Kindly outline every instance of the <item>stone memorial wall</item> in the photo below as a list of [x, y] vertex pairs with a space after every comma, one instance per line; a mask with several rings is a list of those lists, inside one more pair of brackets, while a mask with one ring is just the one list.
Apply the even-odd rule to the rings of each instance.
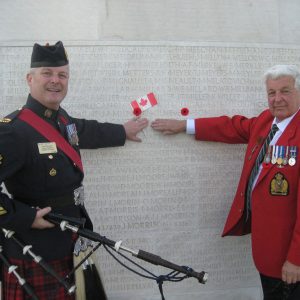
[[[194, 141], [193, 136], [184, 135], [164, 136], [147, 127], [140, 135], [143, 143], [126, 142], [125, 147], [82, 151], [85, 173], [86, 205], [95, 226], [95, 231], [113, 240], [123, 240], [123, 246], [136, 250], [141, 249], [158, 255], [177, 264], [191, 267], [196, 271], [206, 270], [209, 274], [208, 282], [203, 286], [193, 277], [180, 282], [167, 282], [163, 284], [166, 299], [178, 300], [187, 299], [260, 300], [261, 296], [259, 279], [251, 258], [251, 245], [249, 236], [220, 238], [222, 229], [236, 189], [242, 165], [245, 146]], [[68, 95], [62, 104], [73, 116], [117, 123], [123, 123], [134, 116], [129, 102], [150, 92], [155, 94], [159, 104], [144, 112], [143, 116], [152, 121], [157, 118], [190, 118], [240, 114], [254, 116], [267, 107], [262, 75], [265, 70], [274, 64], [285, 63], [299, 63], [300, 48], [288, 47], [236, 44], [226, 46], [214, 43], [117, 43], [94, 43], [90, 45], [65, 43], [70, 60], [71, 75]], [[25, 79], [32, 47], [9, 44], [0, 46], [0, 82], [1, 116], [21, 107], [26, 100], [28, 90]], [[156, 281], [139, 277], [118, 264], [104, 249], [99, 247], [96, 263], [100, 270], [110, 300], [140, 300], [161, 299]], [[170, 270], [134, 259], [157, 275], [168, 274]], [[189, 116], [181, 116], [182, 107], [189, 108]]]

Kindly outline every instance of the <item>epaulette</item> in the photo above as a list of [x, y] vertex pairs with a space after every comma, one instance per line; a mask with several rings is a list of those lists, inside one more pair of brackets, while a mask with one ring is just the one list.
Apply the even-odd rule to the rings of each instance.
[[0, 118], [0, 123], [9, 123], [18, 116], [22, 109], [19, 109], [13, 112], [1, 119]]

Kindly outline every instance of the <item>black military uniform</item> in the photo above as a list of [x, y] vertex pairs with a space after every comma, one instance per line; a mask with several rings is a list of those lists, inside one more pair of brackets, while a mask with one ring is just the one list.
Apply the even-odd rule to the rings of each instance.
[[[84, 175], [64, 153], [57, 147], [57, 153], [40, 153], [38, 143], [48, 144], [48, 140], [28, 124], [18, 119], [19, 111], [7, 117], [0, 125], [0, 153], [1, 157], [0, 172], [0, 182], [4, 182], [6, 187], [13, 199], [2, 193], [0, 195], [0, 203], [3, 209], [0, 218], [0, 226], [13, 230], [26, 242], [33, 245], [33, 249], [47, 260], [55, 259], [70, 253], [72, 245], [69, 232], [61, 232], [58, 228], [43, 230], [34, 230], [30, 228], [36, 214], [36, 207], [42, 207], [51, 206], [53, 212], [58, 212], [68, 216], [82, 216], [89, 218], [83, 205], [75, 205], [74, 191], [81, 186]], [[25, 106], [59, 130], [59, 122], [63, 132], [68, 124], [75, 124], [77, 131], [79, 142], [73, 146], [79, 153], [79, 149], [93, 149], [103, 147], [119, 146], [124, 145], [126, 137], [125, 131], [122, 125], [106, 123], [99, 123], [95, 121], [71, 118], [61, 107], [58, 111], [52, 111], [43, 106], [29, 95], [27, 102]], [[5, 240], [5, 251], [11, 257], [24, 258], [21, 249], [9, 240]], [[65, 126], [58, 116], [62, 116], [68, 122]], [[87, 221], [87, 226], [91, 228], [91, 223]]]
[[[18, 118], [24, 109], [28, 109], [53, 127], [58, 133], [62, 135], [75, 151], [80, 155], [79, 149], [93, 149], [104, 147], [123, 146], [126, 139], [126, 134], [123, 125], [107, 123], [102, 123], [92, 120], [78, 119], [70, 116], [60, 107], [57, 112], [44, 106], [29, 94], [27, 102], [23, 109], [15, 112], [0, 121], [0, 184], [4, 183], [6, 188], [10, 195], [5, 194], [0, 186], [0, 227], [15, 231], [17, 236], [27, 243], [33, 246], [32, 250], [47, 261], [59, 259], [69, 255], [73, 252], [74, 241], [70, 232], [62, 232], [58, 227], [40, 230], [30, 228], [36, 216], [36, 207], [44, 208], [48, 206], [52, 206], [52, 212], [61, 213], [67, 216], [80, 217], [85, 217], [87, 221], [86, 226], [92, 230], [92, 224], [84, 207], [84, 203], [75, 203], [75, 199], [78, 195], [76, 191], [81, 190], [84, 173], [58, 146], [53, 151], [53, 143], [29, 124]], [[22, 254], [22, 249], [9, 239], [2, 238], [1, 243], [4, 247], [4, 252], [7, 257], [25, 260], [29, 259]], [[36, 61], [49, 60], [48, 54], [44, 57], [43, 51], [44, 47], [39, 46], [33, 50], [32, 65]], [[68, 57], [63, 53], [58, 65], [65, 65]], [[56, 51], [64, 51], [62, 43], [51, 46]], [[70, 126], [72, 130], [72, 137], [69, 131]]]

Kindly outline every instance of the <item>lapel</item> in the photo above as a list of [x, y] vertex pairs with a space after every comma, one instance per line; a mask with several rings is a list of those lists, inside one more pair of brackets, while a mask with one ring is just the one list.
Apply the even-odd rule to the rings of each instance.
[[252, 150], [247, 149], [246, 163], [247, 172], [246, 177], [249, 177], [261, 149], [268, 135], [271, 128], [271, 125], [274, 118], [272, 117], [267, 116], [267, 120], [265, 120], [265, 118], [261, 120], [259, 125], [256, 126], [260, 128], [259, 129], [255, 129], [254, 133], [252, 133], [253, 138], [249, 139], [251, 140], [251, 144], [250, 149]]

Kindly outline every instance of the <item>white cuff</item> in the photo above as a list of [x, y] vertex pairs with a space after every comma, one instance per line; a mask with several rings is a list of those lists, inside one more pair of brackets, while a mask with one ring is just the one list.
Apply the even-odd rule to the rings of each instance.
[[194, 119], [187, 119], [186, 128], [186, 133], [189, 134], [195, 134], [195, 123]]

